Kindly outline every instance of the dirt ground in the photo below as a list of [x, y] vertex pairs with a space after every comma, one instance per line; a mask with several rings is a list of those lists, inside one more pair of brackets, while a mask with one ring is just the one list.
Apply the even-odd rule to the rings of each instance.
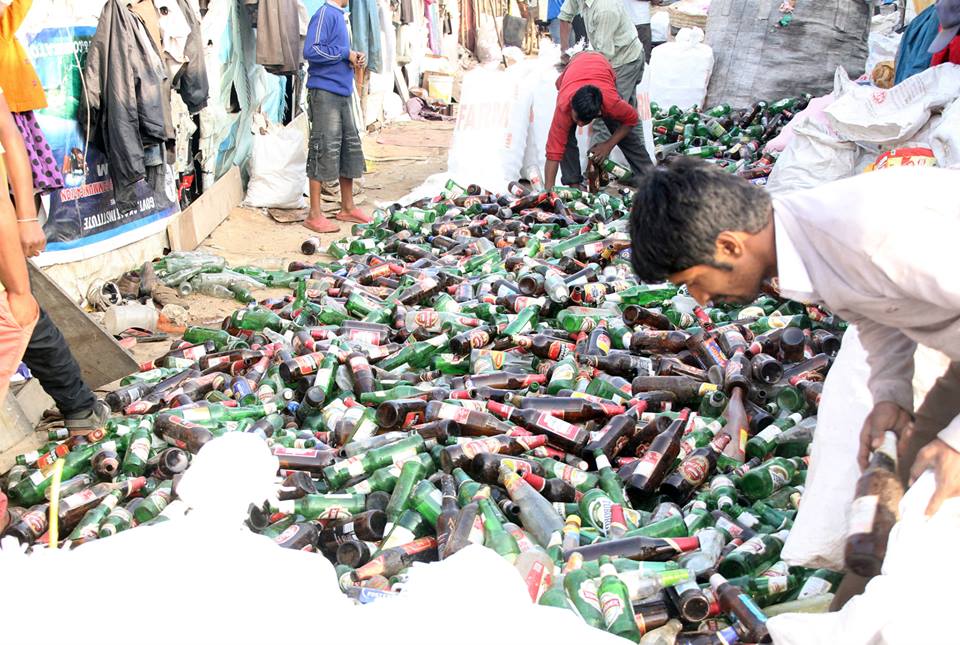
[[[448, 149], [453, 130], [453, 123], [407, 121], [388, 125], [378, 132], [368, 133], [363, 143], [368, 169], [363, 179], [363, 202], [359, 206], [368, 213], [378, 206], [389, 205], [418, 186], [429, 176], [443, 171], [446, 167]], [[327, 259], [325, 255], [305, 256], [300, 251], [302, 241], [316, 235], [298, 223], [278, 223], [260, 210], [237, 207], [197, 250], [223, 256], [230, 266], [257, 265], [271, 269], [294, 260], [306, 261]], [[194, 294], [184, 299], [188, 305], [189, 324], [219, 328], [222, 319], [241, 306], [237, 302]], [[138, 362], [143, 363], [168, 351], [169, 343], [142, 343], [134, 346], [130, 351]], [[350, 224], [339, 222], [341, 231], [320, 236], [322, 250], [334, 241], [350, 234]], [[287, 295], [290, 289], [256, 291], [253, 296], [260, 298]]]

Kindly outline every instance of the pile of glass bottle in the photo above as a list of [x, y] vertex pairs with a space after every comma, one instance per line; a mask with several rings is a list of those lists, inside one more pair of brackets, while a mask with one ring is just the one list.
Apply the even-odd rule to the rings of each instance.
[[[392, 206], [327, 249], [327, 261], [295, 262], [283, 272], [244, 267], [224, 278], [236, 296], [238, 276], [293, 289], [289, 297], [249, 302], [215, 329], [192, 327], [165, 354], [126, 379], [106, 399], [116, 414], [103, 429], [81, 436], [53, 429], [44, 448], [22, 456], [1, 482], [10, 499], [5, 532], [30, 545], [47, 543], [50, 486], [58, 459], [63, 461], [58, 517], [61, 543], [74, 547], [139, 525], [163, 521], [180, 475], [209, 440], [228, 432], [254, 433], [270, 445], [279, 462], [276, 498], [251, 504], [247, 526], [283, 547], [313, 551], [335, 563], [344, 592], [363, 603], [397, 594], [412, 563], [441, 560], [472, 544], [486, 545], [515, 565], [535, 602], [569, 609], [589, 624], [636, 641], [654, 629], [686, 644], [764, 640], [766, 616], [794, 609], [825, 610], [840, 577], [836, 572], [789, 567], [778, 558], [802, 495], [821, 384], [840, 343], [845, 324], [825, 311], [764, 293], [747, 306], [702, 308], [672, 284], [637, 284], [629, 267], [629, 195], [587, 194], [564, 188], [533, 194], [516, 183], [501, 197], [449, 182], [443, 194], [408, 207]], [[182, 253], [157, 265], [161, 279], [182, 270], [195, 280], [229, 271], [218, 261]]]

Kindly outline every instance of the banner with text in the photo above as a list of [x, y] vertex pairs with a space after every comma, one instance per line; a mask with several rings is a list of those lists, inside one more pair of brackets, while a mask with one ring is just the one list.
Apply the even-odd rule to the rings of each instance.
[[84, 89], [81, 73], [95, 28], [92, 24], [41, 29], [33, 33], [21, 33], [20, 37], [37, 72], [47, 96], [48, 107], [36, 113], [38, 122], [50, 145], [55, 163], [61, 168], [65, 182], [64, 188], [50, 194], [44, 201], [47, 217], [44, 227], [48, 242], [47, 251], [40, 257], [45, 265], [87, 259], [142, 239], [165, 229], [167, 218], [179, 211], [174, 180], [168, 165], [160, 169], [159, 178], [154, 180], [155, 189], [145, 181], [138, 185], [138, 208], [122, 215], [116, 207], [106, 156], [86, 140], [83, 129], [77, 120]]

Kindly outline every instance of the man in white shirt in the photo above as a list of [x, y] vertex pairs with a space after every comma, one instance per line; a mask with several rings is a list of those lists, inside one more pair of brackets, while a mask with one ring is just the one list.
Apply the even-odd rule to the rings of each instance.
[[[960, 495], [960, 273], [953, 262], [960, 234], [960, 195], [955, 188], [960, 172], [943, 169], [897, 167], [771, 198], [763, 191], [698, 160], [683, 159], [653, 170], [640, 179], [631, 220], [632, 264], [640, 280], [685, 283], [698, 302], [749, 301], [756, 295], [763, 280], [777, 277], [782, 295], [803, 302], [824, 302], [832, 311], [858, 327], [870, 368], [869, 387], [875, 404], [862, 429], [859, 460], [862, 468], [886, 429], [900, 433], [900, 466], [910, 471], [910, 484], [926, 469], [934, 470], [937, 486], [926, 513], [932, 516], [946, 499]], [[924, 400], [914, 419], [912, 403], [913, 354], [918, 343], [943, 352], [953, 361]]]
[[651, 0], [623, 0], [624, 6], [636, 29], [638, 37], [644, 49], [644, 54], [645, 62], [649, 65], [652, 48], [651, 11]]

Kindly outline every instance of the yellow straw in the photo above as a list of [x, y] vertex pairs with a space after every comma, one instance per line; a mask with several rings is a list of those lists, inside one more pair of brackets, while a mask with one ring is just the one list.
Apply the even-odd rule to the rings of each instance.
[[54, 462], [51, 485], [51, 494], [49, 510], [48, 548], [56, 549], [58, 545], [58, 516], [60, 496], [60, 486], [65, 461], [61, 458]]

